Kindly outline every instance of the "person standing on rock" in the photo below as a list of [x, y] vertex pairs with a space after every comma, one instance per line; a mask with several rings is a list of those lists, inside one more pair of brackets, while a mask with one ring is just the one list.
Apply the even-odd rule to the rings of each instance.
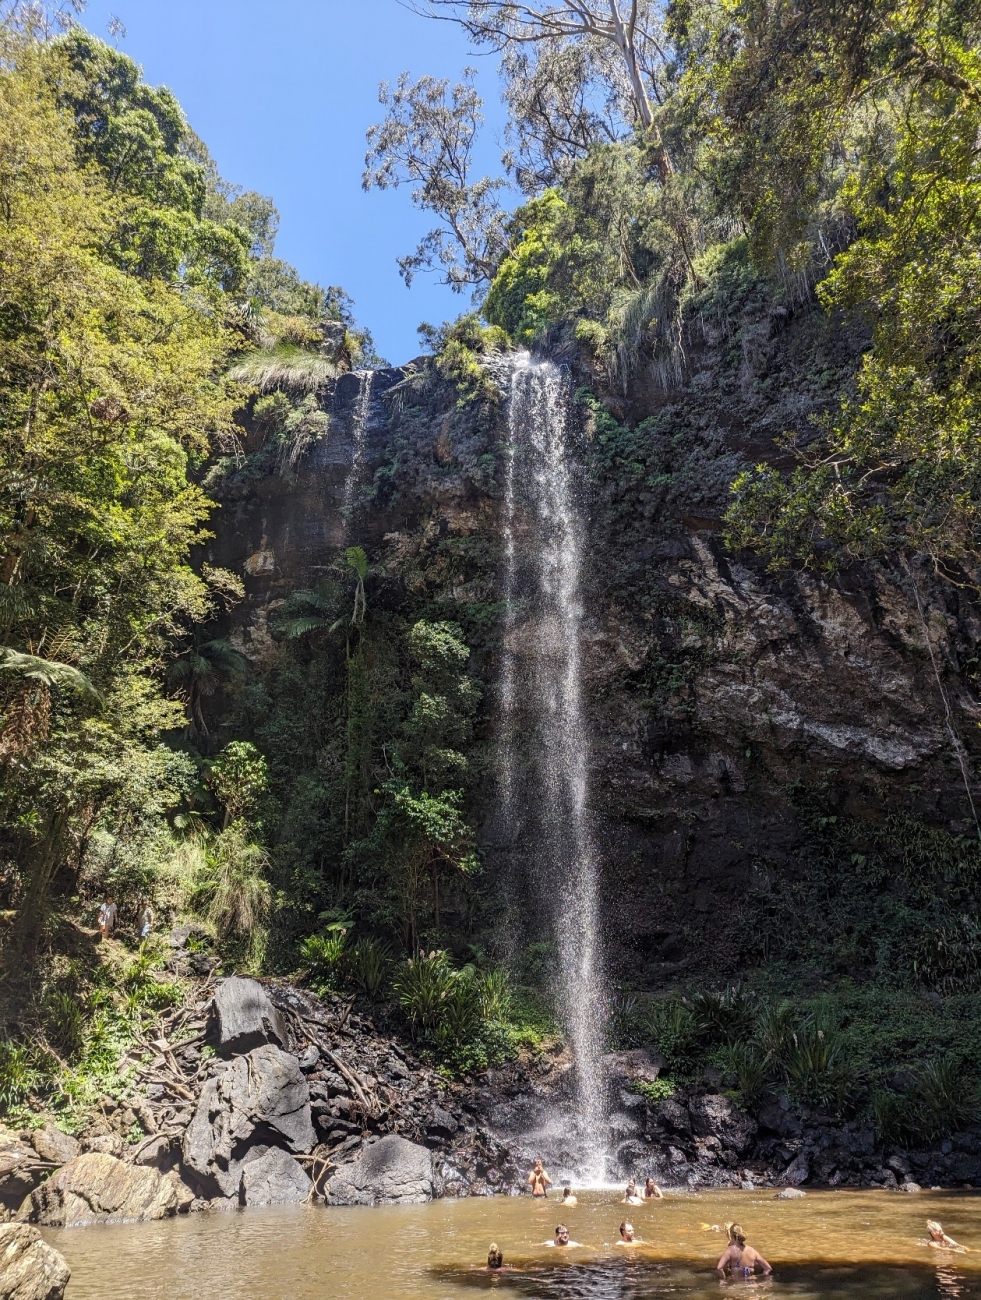
[[727, 1276], [747, 1280], [754, 1276], [757, 1265], [766, 1277], [772, 1274], [772, 1268], [762, 1255], [753, 1248], [747, 1245], [744, 1232], [740, 1225], [734, 1223], [729, 1226], [729, 1244], [716, 1265], [716, 1270], [723, 1279]]
[[537, 1159], [527, 1181], [531, 1189], [531, 1194], [537, 1198], [547, 1198], [547, 1190], [552, 1181], [544, 1169], [542, 1159]]
[[118, 908], [111, 895], [107, 894], [99, 910], [98, 917], [98, 925], [102, 939], [110, 937], [114, 928], [118, 914]]

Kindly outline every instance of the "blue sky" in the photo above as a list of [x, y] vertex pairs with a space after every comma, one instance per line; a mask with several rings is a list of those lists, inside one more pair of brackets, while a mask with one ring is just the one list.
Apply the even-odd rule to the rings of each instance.
[[465, 35], [453, 24], [418, 17], [393, 0], [140, 0], [89, 0], [82, 22], [105, 40], [110, 16], [117, 15], [127, 30], [118, 46], [143, 66], [148, 81], [172, 87], [227, 180], [272, 196], [282, 216], [277, 253], [293, 263], [305, 278], [342, 286], [355, 299], [357, 320], [372, 329], [379, 352], [394, 364], [419, 354], [416, 326], [424, 319], [438, 324], [465, 309], [468, 300], [420, 275], [407, 290], [398, 274], [395, 257], [410, 250], [432, 223], [413, 209], [407, 189], [363, 194], [361, 187], [366, 128], [382, 116], [376, 90], [381, 80], [395, 81], [402, 71], [455, 78], [467, 64], [475, 67], [488, 114], [480, 170], [496, 174], [504, 117], [493, 60], [470, 51]]

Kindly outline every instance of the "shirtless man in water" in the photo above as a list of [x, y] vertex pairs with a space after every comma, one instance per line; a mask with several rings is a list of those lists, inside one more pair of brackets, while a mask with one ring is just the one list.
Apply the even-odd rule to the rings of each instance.
[[618, 1247], [635, 1247], [643, 1244], [640, 1240], [635, 1238], [633, 1225], [628, 1221], [624, 1221], [619, 1225], [620, 1240], [613, 1244]]
[[556, 1225], [554, 1240], [541, 1243], [547, 1246], [564, 1248], [581, 1247], [582, 1243], [570, 1239], [568, 1228], [564, 1225]]
[[537, 1159], [527, 1181], [530, 1186], [533, 1197], [547, 1197], [547, 1190], [552, 1181], [544, 1169], [542, 1159]]
[[716, 1269], [723, 1279], [728, 1273], [731, 1278], [750, 1279], [754, 1274], [758, 1265], [765, 1276], [769, 1276], [773, 1269], [760, 1253], [746, 1244], [746, 1237], [740, 1225], [732, 1224], [729, 1229], [729, 1245], [717, 1263]]

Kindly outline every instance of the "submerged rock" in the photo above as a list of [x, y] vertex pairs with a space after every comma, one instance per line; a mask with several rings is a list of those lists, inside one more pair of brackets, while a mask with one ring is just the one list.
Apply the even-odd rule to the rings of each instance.
[[433, 1159], [429, 1150], [397, 1135], [389, 1135], [365, 1147], [357, 1158], [339, 1169], [326, 1184], [326, 1199], [330, 1205], [365, 1205], [400, 1202], [422, 1202], [430, 1200], [437, 1194], [438, 1188], [433, 1171]]
[[70, 1277], [70, 1270], [62, 1255], [45, 1242], [36, 1228], [22, 1223], [0, 1224], [0, 1300], [61, 1300]]
[[217, 1020], [220, 1046], [226, 1052], [246, 1052], [258, 1045], [274, 1041], [281, 1045], [287, 1042], [286, 1029], [279, 1011], [275, 1008], [261, 984], [254, 980], [231, 976], [217, 986], [214, 998], [214, 1009]]
[[807, 1193], [795, 1186], [789, 1186], [783, 1188], [776, 1192], [773, 1199], [785, 1200], [800, 1199], [805, 1198]]
[[175, 1179], [149, 1167], [128, 1165], [108, 1154], [92, 1152], [81, 1155], [66, 1165], [30, 1194], [18, 1213], [18, 1221], [36, 1223], [52, 1227], [69, 1227], [92, 1223], [157, 1220], [176, 1214], [181, 1200]]

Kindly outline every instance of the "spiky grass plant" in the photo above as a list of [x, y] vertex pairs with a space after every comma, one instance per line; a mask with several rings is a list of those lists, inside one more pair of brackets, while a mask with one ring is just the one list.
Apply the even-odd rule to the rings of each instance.
[[306, 350], [286, 341], [279, 341], [270, 348], [257, 350], [245, 355], [229, 370], [229, 378], [264, 393], [281, 390], [297, 398], [314, 392], [331, 379], [337, 378], [339, 367], [327, 357]]

